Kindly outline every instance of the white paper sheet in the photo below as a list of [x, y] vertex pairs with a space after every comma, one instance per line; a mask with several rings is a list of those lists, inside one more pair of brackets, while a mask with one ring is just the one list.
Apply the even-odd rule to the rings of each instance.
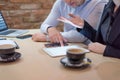
[[78, 28], [84, 28], [81, 26], [77, 25], [73, 23], [67, 19], [65, 18], [60, 19], [58, 18], [57, 20], [71, 25]]
[[73, 48], [77, 48], [81, 49], [85, 52], [89, 52], [90, 51], [86, 49], [79, 46], [73, 45], [74, 46], [69, 46], [57, 47], [47, 48], [43, 48], [43, 49], [46, 53], [52, 57], [54, 57], [66, 55], [67, 48], [68, 49]]

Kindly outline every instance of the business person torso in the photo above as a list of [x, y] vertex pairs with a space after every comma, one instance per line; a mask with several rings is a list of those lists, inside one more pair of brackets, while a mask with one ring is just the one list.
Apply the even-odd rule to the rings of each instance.
[[104, 53], [105, 56], [108, 56], [120, 58], [120, 6], [114, 14], [114, 8], [115, 6], [113, 2], [111, 1], [105, 8], [103, 14], [103, 16], [102, 16], [100, 25], [96, 39], [96, 41], [107, 45], [107, 46]]
[[118, 58], [120, 58], [120, 5], [119, 7], [115, 13], [114, 14], [114, 9], [115, 5], [112, 0], [105, 6], [105, 7], [101, 18], [98, 31], [94, 30], [85, 20], [84, 27], [81, 31], [79, 28], [77, 30], [81, 33], [87, 37], [92, 41], [94, 42], [98, 42], [103, 44], [106, 45], [105, 51], [104, 51], [103, 55], [106, 56]]

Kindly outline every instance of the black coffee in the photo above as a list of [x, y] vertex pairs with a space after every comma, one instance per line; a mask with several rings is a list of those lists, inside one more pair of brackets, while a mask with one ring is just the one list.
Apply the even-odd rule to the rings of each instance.
[[67, 56], [70, 62], [70, 63], [74, 64], [78, 64], [82, 62], [85, 56], [85, 52], [84, 54], [83, 50], [79, 49], [70, 49], [68, 50], [67, 51]]

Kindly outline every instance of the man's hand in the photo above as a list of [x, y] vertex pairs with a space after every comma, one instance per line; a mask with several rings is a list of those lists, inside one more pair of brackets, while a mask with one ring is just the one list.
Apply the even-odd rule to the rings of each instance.
[[52, 28], [48, 28], [48, 35], [51, 42], [52, 43], [60, 43], [62, 47], [63, 46], [64, 46], [63, 42], [67, 42], [66, 41], [62, 36], [58, 30], [54, 27], [50, 27]]
[[36, 42], [42, 42], [46, 41], [46, 35], [42, 33], [36, 33], [32, 35], [32, 40]]
[[94, 52], [103, 54], [106, 47], [107, 46], [100, 43], [96, 42], [95, 43], [91, 43], [88, 45], [88, 49]]

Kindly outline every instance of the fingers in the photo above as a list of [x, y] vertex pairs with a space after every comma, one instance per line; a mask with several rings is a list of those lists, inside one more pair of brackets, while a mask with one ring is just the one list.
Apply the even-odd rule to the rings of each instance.
[[64, 46], [64, 42], [66, 42], [68, 41], [61, 36], [59, 36], [59, 39], [57, 43], [60, 43], [61, 46]]
[[60, 45], [63, 46], [64, 46], [64, 45], [63, 41], [60, 41]]
[[63, 44], [64, 40], [62, 36], [59, 36], [59, 42], [61, 46], [64, 46], [64, 42]]
[[37, 35], [38, 34], [33, 34], [31, 39], [36, 42], [37, 40], [36, 41]]
[[53, 43], [60, 43], [61, 46], [64, 46], [63, 42], [65, 41], [60, 37], [62, 36], [57, 36], [59, 37], [52, 38], [51, 41]]
[[32, 40], [36, 42], [42, 42], [46, 41], [46, 35], [42, 33], [36, 33], [32, 35]]
[[63, 40], [65, 43], [68, 42], [67, 39], [63, 38]]
[[64, 46], [64, 42], [67, 42], [67, 40], [63, 38], [61, 34], [60, 35], [54, 36], [50, 38], [50, 42], [53, 43], [60, 43], [61, 46]]
[[70, 17], [75, 18], [76, 16], [72, 14], [69, 14]]

